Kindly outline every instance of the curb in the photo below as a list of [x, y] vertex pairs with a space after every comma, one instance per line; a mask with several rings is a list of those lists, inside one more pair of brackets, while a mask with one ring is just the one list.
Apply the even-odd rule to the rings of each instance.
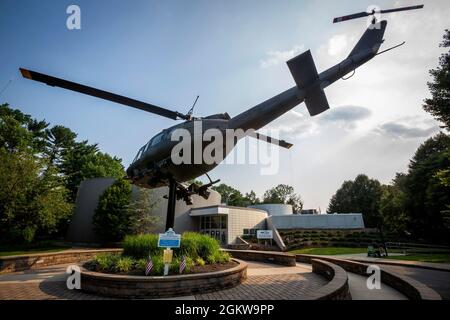
[[[434, 290], [422, 283], [409, 277], [385, 270], [381, 268], [381, 281], [402, 293], [411, 300], [442, 300], [441, 296]], [[311, 263], [312, 260], [317, 259], [321, 259], [338, 265], [347, 271], [364, 276], [369, 276], [366, 272], [367, 268], [370, 263], [362, 263], [350, 260], [339, 259], [315, 255], [299, 254], [295, 256], [298, 262]], [[371, 264], [377, 264], [375, 262]]]

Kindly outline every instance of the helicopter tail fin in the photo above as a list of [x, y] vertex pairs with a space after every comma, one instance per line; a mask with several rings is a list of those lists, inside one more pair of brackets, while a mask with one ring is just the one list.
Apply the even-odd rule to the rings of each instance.
[[349, 56], [350, 57], [360, 53], [372, 52], [374, 56], [378, 51], [380, 47], [383, 42], [383, 38], [386, 28], [387, 24], [387, 20], [382, 20], [375, 25], [371, 25], [374, 27], [369, 27], [364, 33], [356, 45], [350, 53]]
[[298, 88], [303, 89], [307, 92], [305, 99], [306, 106], [311, 116], [317, 115], [329, 109], [328, 102], [324, 90], [319, 87], [319, 75], [310, 51], [310, 49], [287, 62], [289, 68]]

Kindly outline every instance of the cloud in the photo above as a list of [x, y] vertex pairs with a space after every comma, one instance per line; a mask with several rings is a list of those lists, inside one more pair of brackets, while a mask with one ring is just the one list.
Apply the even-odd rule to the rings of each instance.
[[425, 128], [422, 128], [401, 123], [394, 121], [390, 122], [384, 123], [375, 128], [374, 131], [375, 133], [382, 134], [394, 137], [397, 137], [405, 139], [418, 138], [424, 138], [428, 137], [440, 129], [435, 125]]
[[342, 122], [351, 123], [359, 121], [367, 118], [371, 116], [371, 111], [365, 107], [357, 106], [339, 106], [341, 107], [332, 108], [322, 115], [319, 118], [321, 122]]
[[334, 36], [329, 40], [328, 45], [327, 51], [330, 56], [335, 56], [341, 54], [348, 46], [349, 40], [346, 34], [339, 34]]
[[278, 64], [283, 63], [301, 53], [304, 49], [304, 45], [296, 45], [291, 49], [284, 51], [271, 51], [267, 52], [267, 56], [265, 59], [261, 59], [260, 62], [260, 67], [263, 68], [267, 68], [278, 65]]

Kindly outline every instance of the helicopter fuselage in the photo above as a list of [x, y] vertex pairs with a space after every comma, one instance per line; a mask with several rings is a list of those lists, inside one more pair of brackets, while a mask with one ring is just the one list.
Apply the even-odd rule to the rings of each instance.
[[[382, 42], [386, 22], [382, 21], [382, 29], [378, 32], [367, 31], [350, 55], [338, 64], [318, 74], [316, 70], [309, 51], [293, 59], [288, 63], [297, 85], [251, 108], [232, 118], [227, 114], [218, 114], [203, 118], [189, 120], [166, 129], [155, 136], [145, 145], [140, 149], [133, 162], [127, 170], [127, 175], [135, 185], [147, 188], [154, 188], [168, 185], [170, 178], [180, 182], [185, 182], [203, 175], [216, 167], [220, 162], [206, 163], [202, 157], [200, 162], [194, 160], [195, 152], [193, 151], [189, 163], [174, 164], [172, 160], [172, 150], [180, 141], [172, 138], [172, 133], [179, 129], [184, 129], [189, 132], [189, 145], [201, 147], [195, 151], [202, 154], [204, 150], [211, 142], [203, 139], [204, 133], [210, 129], [217, 129], [223, 134], [223, 145], [222, 160], [233, 150], [226, 144], [230, 142], [225, 138], [227, 130], [258, 130], [304, 101], [311, 115], [319, 114], [329, 108], [323, 90], [330, 85], [375, 56]], [[236, 146], [238, 139], [233, 140], [232, 147]], [[200, 123], [200, 131], [194, 129]], [[303, 73], [299, 74], [299, 67]]]

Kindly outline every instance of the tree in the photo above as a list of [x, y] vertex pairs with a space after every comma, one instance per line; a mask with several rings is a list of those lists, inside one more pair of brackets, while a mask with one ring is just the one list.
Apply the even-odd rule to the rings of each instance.
[[345, 213], [358, 212], [362, 213], [366, 227], [375, 227], [380, 228], [382, 224], [382, 221], [380, 213], [380, 206], [381, 186], [380, 182], [374, 179], [369, 179], [365, 174], [361, 174], [356, 177], [354, 181], [345, 181], [342, 185], [332, 197], [327, 211], [330, 213]]
[[260, 200], [256, 195], [256, 193], [252, 190], [251, 189], [250, 193], [246, 193], [244, 199], [245, 197], [246, 202], [248, 202], [248, 205], [253, 205], [260, 204], [261, 201]]
[[64, 156], [76, 145], [76, 140], [77, 135], [67, 127], [57, 125], [50, 129], [46, 129], [46, 133], [47, 137], [46, 140], [45, 152], [47, 156], [50, 163], [59, 168], [61, 168], [62, 164], [64, 160]]
[[125, 175], [124, 169], [121, 163], [121, 159], [116, 158], [104, 153], [99, 152], [97, 145], [89, 145], [86, 140], [76, 144], [65, 153], [61, 165], [61, 171], [65, 176], [67, 188], [69, 189], [71, 198], [74, 202], [78, 188], [82, 181], [87, 179], [103, 177], [109, 177], [119, 179], [124, 177]]
[[223, 183], [217, 186], [213, 186], [212, 189], [219, 193], [221, 196], [222, 202], [223, 202], [227, 205], [235, 205], [243, 198], [241, 192], [236, 189]]
[[4, 148], [10, 152], [27, 149], [35, 153], [42, 152], [45, 144], [45, 128], [49, 125], [44, 121], [38, 121], [31, 118], [31, 116], [24, 114], [20, 111], [9, 108], [9, 104], [2, 104], [0, 107], [0, 147]]
[[25, 151], [8, 152], [5, 148], [0, 148], [0, 203], [0, 239], [4, 242], [30, 242], [37, 238], [46, 238], [60, 231], [60, 225], [66, 223], [72, 212], [72, 204], [67, 201], [67, 191], [59, 179], [54, 173], [55, 168], [44, 171], [44, 168], [48, 168], [48, 164], [43, 160], [37, 158], [29, 152]]
[[160, 217], [152, 215], [152, 209], [157, 205], [158, 201], [154, 196], [152, 190], [142, 188], [138, 188], [137, 194], [131, 201], [127, 209], [131, 222], [130, 231], [134, 234], [142, 234], [151, 232], [154, 228], [156, 224], [160, 221]]
[[408, 217], [407, 213], [405, 209], [405, 200], [406, 196], [404, 192], [394, 183], [394, 185], [383, 185], [380, 200], [380, 212], [382, 220], [382, 224], [387, 230], [397, 234], [404, 234], [407, 229]]
[[132, 190], [131, 185], [127, 180], [119, 179], [106, 189], [99, 199], [97, 208], [94, 215], [93, 220], [94, 229], [97, 234], [105, 240], [112, 241], [121, 241], [125, 235], [131, 233], [132, 224], [131, 215], [129, 208]]
[[[430, 71], [431, 76], [433, 77], [433, 81], [428, 83], [428, 86], [432, 97], [430, 99], [426, 99], [423, 107], [425, 111], [431, 113], [436, 119], [444, 124], [442, 128], [450, 129], [450, 51], [441, 55], [438, 68]], [[450, 31], [445, 29], [444, 39], [440, 46], [446, 48], [450, 47]]]
[[279, 184], [279, 185], [266, 191], [264, 194], [263, 201], [264, 203], [281, 204], [288, 204], [292, 205], [294, 213], [299, 213], [303, 207], [303, 203], [299, 195], [296, 194], [293, 187], [288, 185], [283, 184]]
[[450, 240], [448, 224], [445, 212], [450, 201], [450, 187], [442, 183], [439, 174], [444, 171], [450, 169], [449, 149], [450, 151], [450, 137], [442, 133], [440, 133], [435, 136], [425, 141], [418, 149], [410, 162], [408, 173], [405, 185], [406, 193], [406, 209], [408, 213], [409, 219], [408, 227], [412, 232], [415, 237], [425, 239], [436, 242], [449, 242]]

